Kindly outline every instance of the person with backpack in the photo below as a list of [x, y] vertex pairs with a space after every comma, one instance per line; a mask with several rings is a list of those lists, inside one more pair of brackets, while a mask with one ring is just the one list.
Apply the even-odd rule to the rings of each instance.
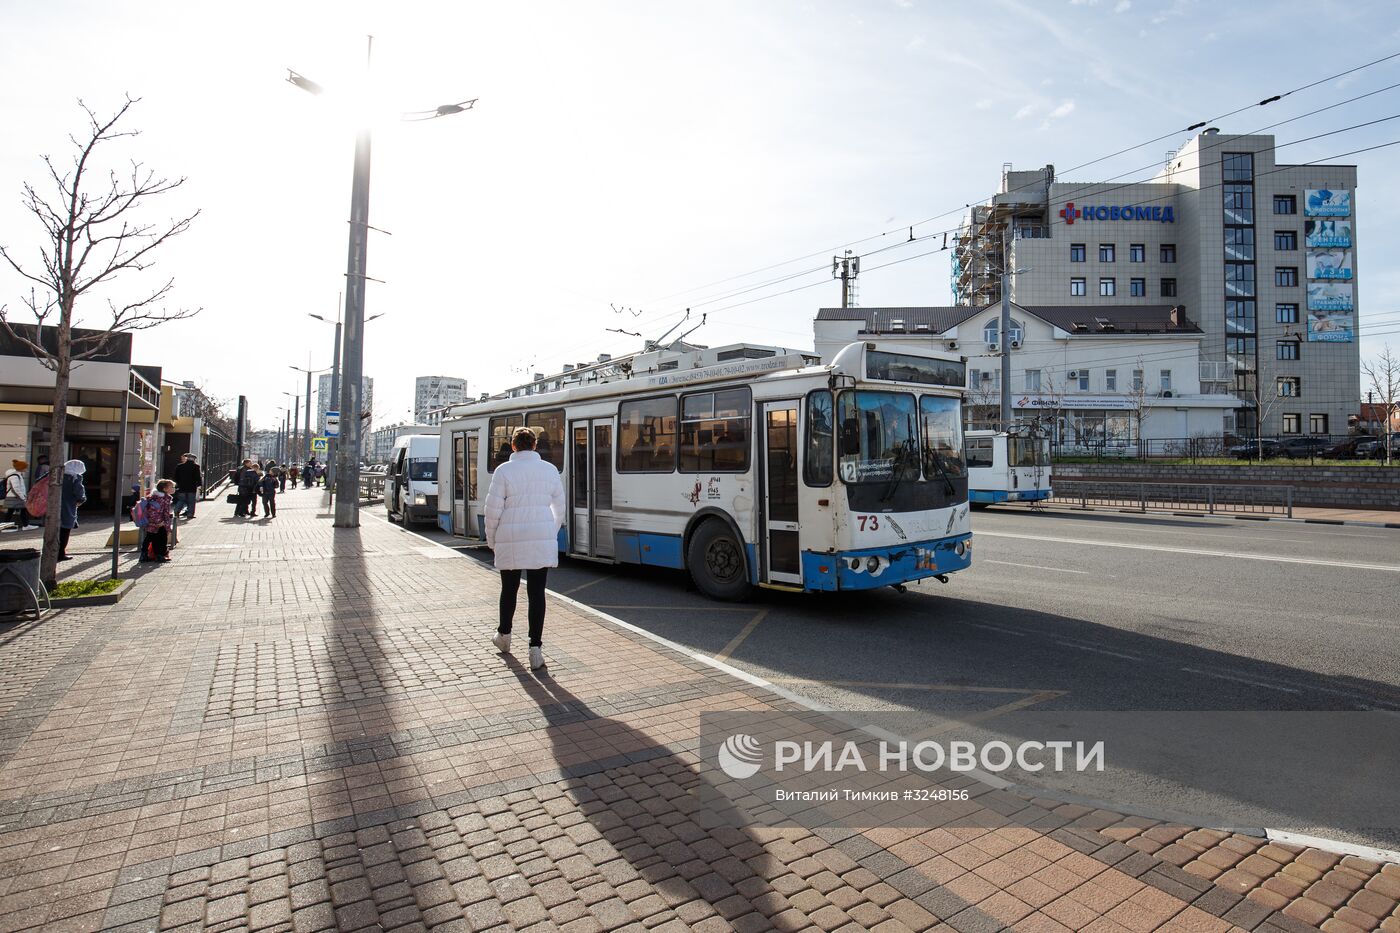
[[235, 483], [237, 490], [235, 517], [249, 517], [250, 505], [255, 501], [258, 479], [252, 459], [245, 459], [240, 469], [235, 472]]
[[308, 459], [303, 470], [304, 488], [311, 488], [314, 480], [316, 469], [316, 459], [313, 457]]
[[60, 508], [60, 552], [57, 560], [61, 561], [70, 560], [67, 549], [72, 529], [78, 526], [78, 509], [87, 499], [83, 480], [86, 470], [86, 465], [82, 460], [72, 459], [63, 464], [62, 490]]
[[270, 519], [276, 517], [276, 497], [278, 490], [278, 472], [275, 467], [267, 472], [260, 481], [260, 492], [265, 516]]
[[25, 480], [25, 473], [29, 463], [20, 459], [12, 459], [12, 468], [5, 472], [3, 488], [3, 505], [7, 512], [7, 516], [14, 524], [17, 531], [24, 531], [28, 523], [27, 502], [28, 489]]
[[133, 509], [133, 518], [139, 526], [144, 521], [145, 534], [140, 562], [169, 562], [169, 532], [174, 520], [174, 502], [172, 494], [175, 487], [174, 480], [162, 479], [156, 483], [155, 491], [148, 497], [139, 501]]

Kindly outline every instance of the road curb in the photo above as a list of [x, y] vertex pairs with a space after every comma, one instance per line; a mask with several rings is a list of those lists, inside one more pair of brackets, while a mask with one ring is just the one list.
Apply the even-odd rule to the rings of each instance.
[[[1102, 507], [1088, 507], [1065, 505], [1045, 505], [1043, 509], [1059, 512], [1092, 512], [1096, 511], [1112, 513], [1144, 516], [1161, 515], [1213, 519], [1217, 520], [1266, 521], [1331, 525], [1393, 529], [1400, 529], [1400, 522], [1374, 522], [1354, 520], [1255, 515], [1248, 514], [1232, 515], [1196, 512], [1163, 510], [1159, 511]], [[994, 505], [989, 507], [1001, 512], [1010, 512], [1015, 510]]]
[[[753, 686], [770, 692], [809, 711], [831, 716], [878, 738], [901, 738], [883, 729], [851, 721], [839, 710], [817, 703], [806, 697], [712, 657], [695, 651], [551, 589], [546, 589], [548, 596], [620, 629], [627, 631]], [[1393, 851], [1266, 827], [1234, 827], [1212, 826], [1206, 821], [1179, 813], [1164, 814], [1150, 809], [1104, 801], [1093, 801], [1094, 805], [1127, 815], [1135, 815], [1170, 823], [1220, 830], [1314, 848], [1334, 854], [1355, 856], [1375, 861], [1400, 864], [1400, 851]], [[1082, 802], [1032, 786], [1016, 784], [978, 769], [962, 773], [990, 787], [1028, 795], [1058, 799], [1065, 797], [1065, 802]], [[411, 534], [460, 558], [470, 560], [465, 553], [445, 543], [423, 537], [407, 529], [391, 525], [404, 534]], [[387, 518], [371, 516], [387, 523]]]

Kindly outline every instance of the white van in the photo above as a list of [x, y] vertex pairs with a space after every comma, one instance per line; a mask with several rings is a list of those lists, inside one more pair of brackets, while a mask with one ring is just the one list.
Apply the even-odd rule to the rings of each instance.
[[438, 496], [438, 467], [439, 439], [438, 435], [416, 434], [397, 437], [393, 448], [385, 481], [384, 499], [389, 519], [406, 524], [418, 521], [436, 522]]

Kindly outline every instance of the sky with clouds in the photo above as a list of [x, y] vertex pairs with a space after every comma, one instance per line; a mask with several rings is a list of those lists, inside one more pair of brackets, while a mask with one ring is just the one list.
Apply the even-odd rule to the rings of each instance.
[[[751, 340], [810, 348], [815, 309], [840, 302], [830, 256], [848, 246], [866, 255], [858, 296], [863, 305], [946, 304], [949, 256], [937, 247], [964, 207], [993, 193], [1003, 164], [1075, 166], [1156, 137], [1169, 137], [1062, 178], [1092, 182], [1151, 165], [1189, 138], [1183, 127], [1400, 50], [1400, 8], [1385, 0], [1213, 4], [1187, 0], [1047, 0], [649, 3], [333, 3], [9, 2], [0, 38], [0, 103], [8, 122], [0, 141], [0, 244], [33, 257], [38, 225], [20, 206], [22, 182], [43, 180], [41, 154], [67, 157], [66, 136], [83, 128], [77, 99], [108, 113], [128, 94], [141, 98], [128, 122], [143, 134], [110, 150], [187, 181], [176, 195], [148, 207], [151, 220], [200, 209], [192, 231], [162, 251], [153, 270], [115, 282], [114, 299], [174, 276], [173, 306], [203, 309], [195, 318], [139, 334], [136, 354], [175, 380], [194, 379], [217, 397], [248, 396], [254, 426], [270, 427], [305, 380], [287, 367], [329, 365], [332, 332], [306, 314], [335, 315], [345, 264], [354, 114], [346, 100], [361, 81], [367, 33], [373, 35], [374, 162], [370, 239], [368, 313], [365, 371], [376, 379], [376, 422], [407, 420], [415, 374], [465, 375], [474, 391], [495, 391], [538, 372], [638, 347], [631, 331], [655, 338], [690, 312], [701, 343]], [[1400, 340], [1400, 176], [1400, 146], [1341, 159], [1358, 165], [1359, 300], [1363, 355]], [[1399, 58], [1217, 123], [1223, 132], [1245, 132], [1400, 80]], [[1400, 114], [1400, 88], [1279, 128], [1280, 142]], [[1400, 119], [1288, 148], [1287, 161], [1303, 162], [1400, 139]], [[404, 124], [392, 115], [478, 97], [474, 111], [443, 119]], [[284, 81], [290, 67], [339, 92], [340, 101], [303, 94]], [[25, 290], [18, 276], [0, 268], [0, 301], [15, 309]], [[103, 300], [78, 308], [84, 322], [100, 323]]]

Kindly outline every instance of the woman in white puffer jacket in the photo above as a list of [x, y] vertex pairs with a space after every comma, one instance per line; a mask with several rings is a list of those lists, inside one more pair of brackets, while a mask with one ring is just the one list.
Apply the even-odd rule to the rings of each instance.
[[512, 624], [522, 570], [527, 579], [530, 667], [537, 670], [545, 665], [542, 646], [547, 568], [558, 566], [558, 533], [566, 517], [565, 496], [559, 471], [535, 452], [535, 433], [528, 428], [520, 428], [512, 438], [513, 454], [494, 471], [485, 503], [485, 528], [487, 544], [494, 551], [494, 564], [501, 573], [500, 624], [493, 642], [501, 652], [510, 652]]

